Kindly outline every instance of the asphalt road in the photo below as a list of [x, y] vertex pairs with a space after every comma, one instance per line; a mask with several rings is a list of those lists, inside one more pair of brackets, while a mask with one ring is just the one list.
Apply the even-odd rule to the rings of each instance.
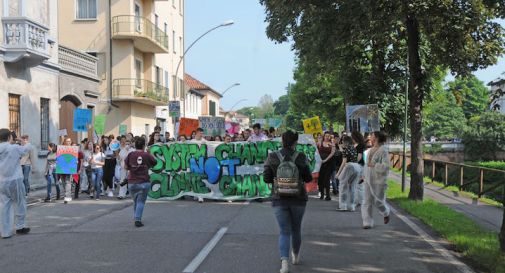
[[[203, 273], [278, 272], [280, 265], [277, 247], [278, 229], [270, 203], [246, 202], [229, 203], [208, 201], [202, 204], [189, 200], [165, 202], [149, 201], [145, 210], [143, 221], [145, 226], [141, 228], [134, 227], [132, 217], [132, 200], [78, 200], [66, 205], [62, 203], [39, 204], [29, 208], [27, 221], [32, 230], [29, 235], [0, 240], [0, 273], [32, 272], [122, 272], [198, 272]], [[360, 212], [336, 212], [337, 203], [310, 198], [304, 220], [301, 265], [292, 267], [293, 272], [458, 272], [457, 268], [452, 265], [417, 233], [394, 214], [389, 225], [381, 225], [382, 219], [377, 215], [377, 227], [371, 230], [362, 230]], [[216, 245], [213, 249], [209, 248], [209, 242]], [[200, 254], [201, 265], [195, 258]]]

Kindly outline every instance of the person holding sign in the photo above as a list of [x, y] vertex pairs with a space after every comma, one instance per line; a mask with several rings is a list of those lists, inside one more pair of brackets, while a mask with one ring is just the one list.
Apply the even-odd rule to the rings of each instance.
[[[11, 132], [7, 129], [0, 129], [0, 167], [0, 200], [0, 232], [2, 238], [10, 238], [13, 234], [13, 217], [15, 209], [16, 211], [16, 234], [26, 234], [31, 230], [25, 226], [26, 208], [27, 210], [25, 187], [23, 181], [23, 174], [20, 163], [21, 157], [30, 152], [33, 147], [29, 144], [21, 146], [13, 144], [14, 140]], [[20, 141], [24, 144], [24, 140]]]
[[72, 146], [72, 141], [70, 137], [66, 137], [60, 146], [57, 147], [56, 170], [56, 174], [58, 174], [63, 186], [65, 193], [64, 203], [66, 204], [72, 200], [72, 193], [74, 189], [73, 174], [77, 174], [78, 169], [79, 151], [78, 152], [79, 147], [75, 146]]

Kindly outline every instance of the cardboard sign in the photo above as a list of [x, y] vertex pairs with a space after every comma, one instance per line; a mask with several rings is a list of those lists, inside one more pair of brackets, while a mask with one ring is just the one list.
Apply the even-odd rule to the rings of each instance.
[[317, 134], [323, 134], [323, 129], [320, 120], [318, 116], [315, 117], [303, 120], [304, 133], [309, 134], [314, 135], [316, 139]]
[[106, 115], [102, 114], [100, 114], [95, 117], [94, 128], [98, 135], [103, 135], [105, 130]]
[[[155, 157], [157, 164], [151, 168], [150, 180], [151, 186], [150, 197], [156, 199], [175, 200], [183, 196], [190, 196], [221, 200], [249, 200], [271, 197], [272, 185], [265, 183], [263, 174], [264, 164], [268, 157], [269, 153], [279, 150], [282, 146], [280, 138], [272, 140], [253, 143], [245, 142], [235, 142], [227, 144], [220, 142], [208, 142], [203, 144], [174, 142], [163, 145], [154, 145], [149, 148], [149, 152]], [[296, 147], [297, 151], [306, 155], [307, 161], [314, 178], [318, 177], [321, 161], [315, 142], [311, 135], [300, 135], [298, 143]], [[313, 182], [305, 184], [308, 190], [317, 189], [317, 183]]]
[[180, 101], [169, 101], [168, 107], [169, 109], [169, 116], [172, 117], [179, 117], [180, 115]]
[[378, 104], [372, 104], [368, 105], [351, 105], [346, 107], [346, 119], [347, 127], [349, 131], [371, 132], [380, 130], [379, 109]]
[[56, 174], [77, 174], [78, 156], [79, 146], [69, 146], [57, 145], [56, 164]]
[[192, 132], [197, 130], [196, 129], [199, 127], [199, 120], [195, 119], [185, 118], [181, 118], [179, 123], [179, 136], [184, 135], [188, 138], [191, 137]]
[[91, 124], [92, 120], [92, 111], [88, 109], [75, 109], [74, 112], [73, 127], [73, 131], [76, 132], [87, 132], [88, 128], [88, 125]]
[[200, 126], [204, 131], [204, 135], [209, 136], [224, 136], [225, 132], [225, 122], [224, 118], [220, 117], [199, 117], [199, 122]]
[[65, 136], [69, 135], [67, 133], [67, 129], [61, 129], [59, 131], [58, 129], [58, 134], [59, 138], [61, 136]]
[[125, 136], [127, 131], [127, 125], [123, 124], [120, 124], [119, 127], [119, 135], [121, 136]]

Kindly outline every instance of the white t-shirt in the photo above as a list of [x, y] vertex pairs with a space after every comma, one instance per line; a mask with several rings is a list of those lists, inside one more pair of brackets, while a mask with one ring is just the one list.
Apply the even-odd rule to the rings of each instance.
[[87, 150], [84, 150], [83, 153], [84, 157], [83, 161], [83, 165], [85, 168], [89, 166], [90, 164], [89, 162], [92, 156], [93, 155], [91, 151]]
[[[105, 161], [105, 157], [104, 153], [100, 152], [101, 153], [97, 153], [93, 154], [93, 161], [95, 162], [99, 162], [104, 163]], [[92, 164], [92, 168], [95, 169], [96, 169], [104, 167], [102, 165]]]

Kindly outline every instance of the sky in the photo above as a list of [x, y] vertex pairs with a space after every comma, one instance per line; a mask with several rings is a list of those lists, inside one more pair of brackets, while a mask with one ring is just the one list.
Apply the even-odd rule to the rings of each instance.
[[[185, 46], [187, 47], [196, 39], [208, 30], [228, 20], [233, 20], [235, 24], [225, 27], [221, 27], [211, 32], [195, 44], [188, 52], [185, 58], [185, 72], [198, 79], [220, 93], [235, 83], [240, 83], [240, 85], [229, 89], [221, 100], [221, 107], [226, 110], [234, 110], [250, 106], [257, 106], [261, 97], [266, 94], [271, 95], [274, 100], [285, 94], [288, 83], [293, 82], [293, 70], [295, 66], [295, 54], [291, 49], [292, 43], [277, 44], [267, 38], [266, 33], [265, 12], [258, 0], [185, 0]], [[475, 72], [476, 76], [486, 84], [501, 75], [505, 70], [505, 57], [501, 57], [497, 65]], [[452, 76], [448, 76], [446, 80], [452, 80]]]

